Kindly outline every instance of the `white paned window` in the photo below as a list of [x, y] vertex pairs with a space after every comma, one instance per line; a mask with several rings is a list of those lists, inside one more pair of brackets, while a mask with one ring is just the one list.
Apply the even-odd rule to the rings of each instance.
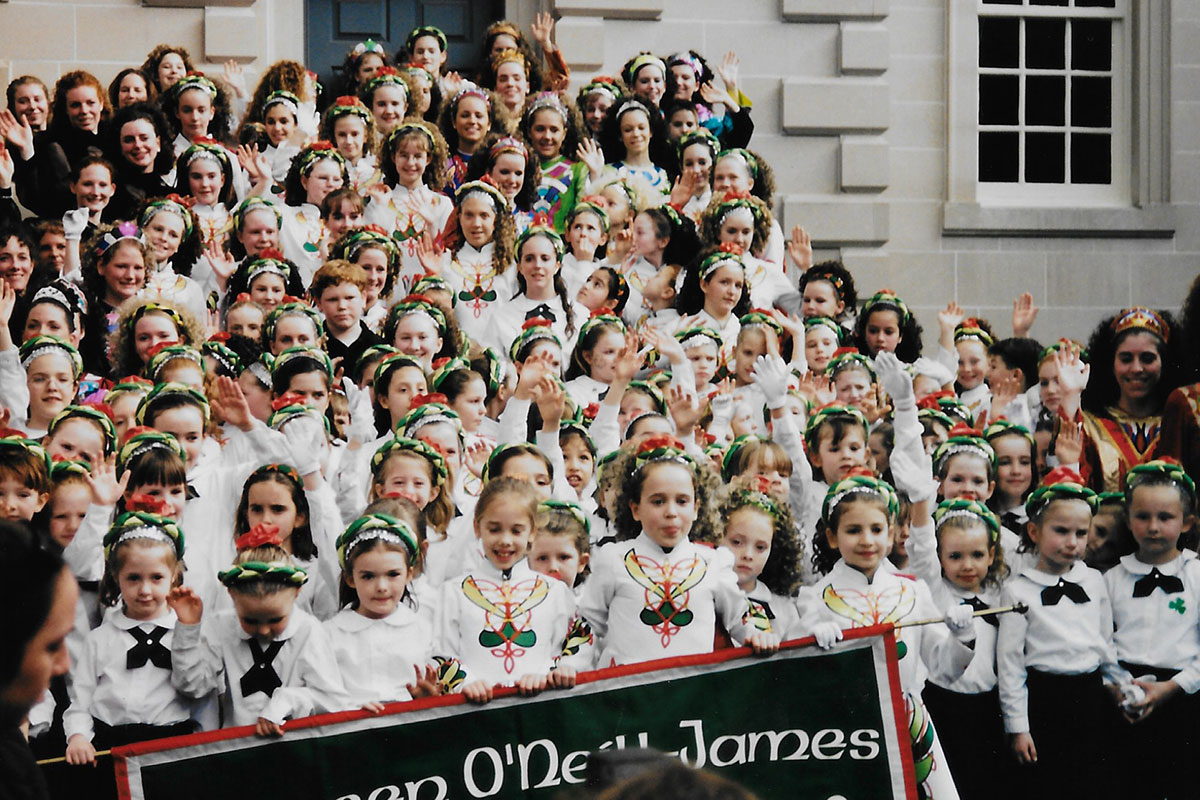
[[1127, 0], [978, 0], [977, 135], [979, 202], [1001, 205], [1036, 202], [1040, 205], [1112, 205], [1129, 203], [1129, 141], [1127, 99]]

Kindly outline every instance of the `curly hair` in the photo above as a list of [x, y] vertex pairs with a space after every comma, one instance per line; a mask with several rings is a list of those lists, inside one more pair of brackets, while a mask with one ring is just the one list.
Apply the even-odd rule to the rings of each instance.
[[74, 89], [87, 86], [93, 88], [102, 107], [100, 118], [102, 122], [107, 122], [112, 117], [112, 109], [106, 89], [92, 73], [82, 70], [75, 70], [62, 75], [55, 84], [48, 130], [62, 133], [72, 126], [67, 111], [67, 93]]
[[[504, 275], [510, 266], [514, 263], [516, 232], [516, 227], [514, 217], [504, 209], [497, 210], [492, 240], [494, 244], [492, 264], [497, 275]], [[455, 217], [455, 228], [451, 237], [452, 241], [452, 247], [456, 250], [465, 240], [458, 222], [458, 216], [456, 212]]]
[[[140, 120], [144, 120], [150, 123], [159, 139], [160, 150], [153, 164], [153, 172], [158, 175], [167, 175], [175, 164], [171, 130], [165, 117], [154, 102], [139, 102], [115, 111], [109, 130], [109, 152], [113, 154], [121, 154], [121, 130], [128, 123]], [[118, 169], [122, 171], [128, 168], [139, 169], [128, 164], [124, 158], [117, 158]]]
[[[234, 158], [233, 154], [227, 152], [225, 160], [219, 160], [222, 176], [222, 186], [218, 193], [218, 202], [227, 206], [231, 205], [235, 198], [233, 180]], [[175, 192], [181, 196], [193, 196], [189, 179], [189, 162], [184, 159], [185, 151], [180, 153], [176, 163]], [[171, 144], [167, 142], [164, 148], [167, 152], [172, 152]], [[213, 160], [217, 160], [214, 156]]]
[[[773, 216], [768, 205], [752, 195], [748, 200], [753, 219], [753, 239], [749, 253], [757, 257], [761, 255], [769, 240]], [[717, 196], [715, 192], [709, 205], [701, 214], [699, 228], [701, 242], [707, 247], [717, 247], [720, 243], [720, 231], [723, 221], [723, 216], [718, 216], [717, 212], [725, 196]]]
[[[857, 306], [858, 296], [852, 273], [838, 260], [828, 260], [816, 264], [801, 275], [798, 284], [798, 290], [801, 295], [809, 283], [820, 281], [824, 281], [830, 285], [836, 295], [844, 304], [844, 309], [840, 317], [837, 321], [841, 322], [849, 317]], [[840, 281], [840, 288], [833, 281]]]
[[139, 69], [146, 81], [148, 87], [154, 87], [157, 92], [162, 93], [166, 90], [158, 84], [158, 70], [161, 60], [167, 55], [173, 53], [180, 56], [187, 72], [193, 72], [195, 68], [189, 53], [184, 47], [173, 45], [159, 44], [149, 52], [145, 60]]
[[105, 297], [106, 289], [104, 278], [99, 273], [99, 266], [106, 266], [121, 248], [131, 246], [137, 247], [142, 251], [146, 281], [156, 268], [152, 250], [149, 246], [134, 239], [125, 239], [111, 246], [101, 254], [97, 254], [97, 247], [105, 235], [116, 229], [116, 225], [101, 225], [96, 229], [91, 237], [80, 247], [81, 269], [83, 276], [85, 293], [90, 299], [100, 300]]
[[[477, 64], [481, 65], [477, 73], [477, 82], [488, 89], [495, 87], [495, 73], [491, 56], [495, 40], [501, 35], [509, 35], [516, 41], [516, 47], [524, 58], [527, 76], [532, 91], [538, 91], [544, 82], [541, 66], [541, 56], [535, 51], [518, 26], [506, 20], [502, 20], [491, 23], [486, 30]], [[490, 77], [491, 83], [487, 83]]]
[[[394, 159], [396, 153], [400, 146], [410, 141], [417, 141], [427, 146], [428, 141], [422, 133], [415, 131], [411, 131], [391, 136], [384, 139], [377, 157], [377, 167], [382, 174], [382, 182], [393, 189], [398, 185], [399, 178]], [[445, 174], [448, 157], [448, 146], [438, 127], [431, 124], [424, 125], [432, 135], [433, 149], [425, 169], [422, 174], [422, 182], [426, 187], [440, 189]]]
[[[638, 470], [633, 469], [635, 454], [632, 450], [621, 454], [610, 464], [605, 467], [605, 471], [614, 470], [613, 474], [625, 476], [621, 481], [616, 518], [613, 522], [616, 540], [623, 541], [634, 539], [641, 533], [642, 525], [633, 518], [631, 503], [640, 500], [643, 485], [648, 474], [660, 465], [651, 463]], [[715, 501], [720, 483], [714, 470], [706, 463], [697, 463], [692, 469], [696, 516], [688, 536], [689, 541], [718, 544], [720, 527], [716, 515]]]
[[999, 538], [993, 539], [989, 530], [984, 522], [980, 518], [956, 517], [945, 522], [937, 528], [938, 552], [939, 558], [941, 554], [941, 539], [942, 531], [949, 529], [955, 529], [965, 531], [983, 530], [988, 538], [988, 548], [993, 556], [993, 560], [981, 582], [981, 588], [999, 588], [1010, 573], [1010, 568], [1005, 561], [1004, 548], [1000, 546]]
[[[1117, 350], [1121, 342], [1133, 333], [1148, 333], [1154, 338], [1162, 366], [1158, 382], [1153, 393], [1155, 407], [1160, 413], [1170, 392], [1183, 383], [1185, 372], [1182, 365], [1181, 346], [1184, 342], [1179, 324], [1169, 312], [1157, 311], [1168, 327], [1167, 342], [1145, 328], [1131, 328], [1114, 335], [1112, 325], [1119, 315], [1112, 315], [1102, 320], [1089, 337], [1087, 348], [1093, 368], [1091, 376], [1082, 394], [1081, 403], [1083, 410], [1101, 416], [1108, 416], [1108, 409], [1119, 402], [1120, 394], [1113, 368]], [[1187, 340], [1188, 345], [1194, 348], [1195, 340]]]
[[[442, 105], [439, 113], [437, 126], [445, 140], [449, 153], [456, 153], [460, 151], [458, 135], [454, 123], [459, 104], [466, 95], [460, 94], [447, 99]], [[507, 107], [500, 100], [496, 94], [489, 89], [477, 87], [487, 98], [489, 122], [488, 129], [484, 134], [506, 135], [512, 131], [513, 127]]]
[[[528, 212], [537, 198], [537, 190], [541, 179], [540, 162], [532, 148], [526, 144], [524, 176], [522, 186], [512, 201], [516, 209]], [[465, 181], [479, 180], [490, 173], [499, 154], [493, 156], [491, 149], [502, 137], [495, 134], [488, 134], [472, 156], [468, 164]]]
[[345, 95], [357, 95], [360, 87], [357, 77], [359, 68], [363, 60], [368, 56], [374, 56], [381, 59], [382, 63], [380, 66], [393, 66], [392, 60], [386, 52], [366, 51], [356, 54], [352, 48], [347, 54], [339, 70], [340, 75], [336, 92], [334, 96]]
[[888, 518], [889, 528], [897, 523], [889, 514], [886, 503], [883, 498], [872, 493], [855, 493], [849, 495], [836, 505], [827, 524], [824, 520], [818, 522], [817, 528], [813, 535], [812, 562], [817, 573], [823, 575], [828, 573], [841, 557], [840, 552], [829, 543], [829, 533], [836, 534], [841, 515], [851, 506], [857, 504], [868, 504], [882, 511]]
[[[189, 208], [185, 208], [187, 223], [191, 229], [190, 233], [182, 237], [175, 255], [171, 260], [171, 268], [177, 274], [190, 277], [193, 267], [203, 251], [204, 246], [199, 224], [195, 213]], [[148, 198], [139, 208], [136, 213], [135, 219], [140, 225], [144, 214], [152, 203], [163, 198]], [[159, 213], [170, 213], [159, 211], [155, 216]]]
[[746, 493], [752, 486], [749, 480], [737, 480], [727, 486], [719, 503], [719, 517], [727, 525], [735, 512], [745, 509], [752, 509], [771, 519], [773, 529], [770, 553], [759, 577], [761, 581], [772, 593], [785, 596], [793, 596], [800, 584], [804, 550], [790, 506], [785, 499], [774, 498], [778, 514], [772, 515], [753, 503]]
[[[564, 138], [560, 150], [560, 155], [572, 160], [576, 159], [579, 144], [586, 136], [582, 115], [574, 99], [566, 92], [555, 92], [568, 116], [564, 121]], [[530, 128], [537, 113], [556, 110], [549, 106], [543, 106], [531, 115], [529, 108], [536, 98], [532, 95], [526, 99], [526, 109], [523, 113], [518, 125], [519, 133], [532, 148], [532, 138]]]
[[[683, 315], [698, 314], [704, 307], [705, 299], [701, 285], [701, 265], [708, 256], [719, 251], [716, 247], [709, 247], [701, 250], [693, 261], [686, 267], [684, 281], [676, 298], [676, 309]], [[735, 305], [732, 314], [739, 318], [751, 310], [749, 281], [744, 283], [741, 297]]]
[[[144, 365], [136, 354], [134, 331], [130, 321], [137, 311], [150, 303], [173, 308], [179, 315], [183, 322], [183, 328], [175, 327], [180, 337], [179, 343], [198, 348], [205, 340], [206, 336], [200, 322], [187, 309], [169, 301], [153, 298], [135, 297], [127, 300], [118, 308], [116, 327], [109, 336], [109, 345], [114, 375], [128, 375], [141, 374]], [[145, 315], [156, 314], [162, 316], [168, 315], [152, 310]]]
[[[301, 149], [292, 159], [290, 166], [284, 182], [285, 203], [290, 206], [300, 206], [307, 202], [307, 194], [302, 184], [303, 175], [302, 170], [302, 164], [305, 155], [312, 150], [312, 144]], [[322, 157], [321, 160], [329, 160], [339, 165], [343, 186], [349, 186], [349, 177], [348, 166], [344, 159], [340, 160]], [[315, 160], [308, 165], [310, 170], [316, 166]], [[336, 153], [338, 151], [334, 150], [328, 152]]]
[[[775, 191], [775, 181], [773, 171], [768, 161], [757, 152], [746, 149], [745, 151], [753, 157], [756, 163], [756, 167], [749, 176], [753, 184], [750, 189], [750, 193], [762, 201], [770, 208]], [[715, 177], [717, 164], [722, 160], [719, 156], [712, 166], [712, 173]], [[731, 154], [725, 157], [736, 157]]]
[[307, 71], [304, 65], [295, 61], [285, 59], [272, 63], [262, 75], [248, 104], [247, 119], [262, 122], [262, 105], [270, 94], [276, 91], [286, 91], [292, 93], [302, 102], [312, 99], [308, 95]]
[[[521, 62], [528, 85], [527, 94], [540, 92], [544, 84], [539, 58], [534, 55], [531, 59], [529, 53], [521, 49]], [[498, 69], [503, 63], [507, 63], [508, 59], [500, 59], [490, 56], [483, 61], [478, 74], [478, 84], [485, 89], [495, 90], [498, 78]]]
[[154, 102], [158, 94], [157, 87], [146, 79], [139, 69], [130, 67], [120, 70], [110, 83], [107, 90], [110, 106], [114, 111], [119, 108], [120, 90], [124, 79], [130, 75], [136, 75], [141, 78], [146, 89], [147, 97], [146, 102]]

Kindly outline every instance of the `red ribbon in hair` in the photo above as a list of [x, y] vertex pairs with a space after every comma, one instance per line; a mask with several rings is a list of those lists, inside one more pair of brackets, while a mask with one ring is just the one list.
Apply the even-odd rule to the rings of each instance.
[[259, 523], [235, 540], [236, 551], [240, 551], [269, 545], [282, 546], [282, 540], [279, 534], [278, 526], [267, 523]]

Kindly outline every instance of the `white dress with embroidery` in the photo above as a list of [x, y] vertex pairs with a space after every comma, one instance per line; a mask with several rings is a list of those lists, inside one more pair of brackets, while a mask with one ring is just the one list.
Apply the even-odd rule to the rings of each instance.
[[446, 195], [433, 191], [422, 185], [413, 191], [401, 186], [390, 189], [386, 199], [382, 201], [373, 197], [367, 204], [364, 217], [368, 223], [378, 225], [391, 234], [400, 251], [401, 261], [398, 276], [393, 293], [393, 298], [400, 299], [409, 294], [412, 284], [425, 273], [417, 254], [417, 248], [423, 233], [428, 229], [431, 238], [436, 240], [443, 232], [453, 210], [453, 203]]
[[547, 674], [562, 654], [569, 627], [575, 614], [575, 597], [565, 584], [535, 572], [524, 559], [503, 573], [486, 560], [471, 571], [448, 580], [443, 586], [436, 611], [434, 654], [456, 658], [465, 672], [465, 681], [486, 680], [493, 684], [511, 685], [524, 675]]
[[306, 287], [310, 284], [314, 273], [320, 265], [320, 246], [325, 233], [325, 229], [318, 206], [308, 203], [297, 206], [283, 205], [277, 206], [282, 213], [283, 220], [280, 232], [280, 244], [283, 254], [298, 267], [302, 283]]
[[460, 329], [475, 341], [484, 341], [490, 323], [489, 314], [501, 304], [510, 301], [515, 290], [514, 268], [510, 265], [505, 274], [498, 274], [493, 263], [494, 243], [489, 242], [479, 249], [465, 243], [454, 255], [453, 259], [443, 268], [442, 276], [450, 285], [456, 297], [455, 313]]

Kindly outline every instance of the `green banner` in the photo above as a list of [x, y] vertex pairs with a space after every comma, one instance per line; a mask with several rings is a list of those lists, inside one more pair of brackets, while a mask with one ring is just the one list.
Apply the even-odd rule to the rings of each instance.
[[577, 687], [522, 699], [505, 691], [487, 706], [469, 705], [457, 696], [396, 704], [381, 716], [354, 712], [316, 717], [289, 724], [282, 739], [262, 739], [243, 727], [114, 750], [121, 796], [138, 800], [317, 798], [324, 800], [446, 800], [464, 798], [548, 798], [583, 782], [590, 750], [641, 746], [655, 748], [738, 781], [764, 798], [905, 798], [907, 737], [901, 739], [903, 705], [899, 703], [893, 638], [874, 629], [829, 651], [789, 646], [770, 658], [756, 658], [738, 650], [585, 674]]

